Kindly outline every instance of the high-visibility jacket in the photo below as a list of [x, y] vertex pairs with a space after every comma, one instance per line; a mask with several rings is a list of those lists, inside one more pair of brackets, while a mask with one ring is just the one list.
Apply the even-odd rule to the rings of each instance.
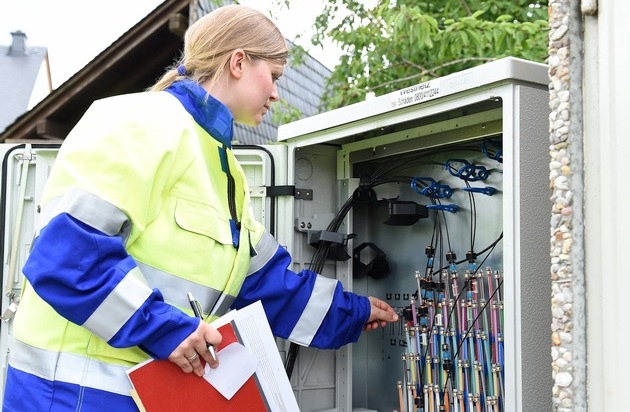
[[303, 345], [332, 349], [357, 340], [371, 310], [368, 299], [343, 291], [340, 283], [306, 270], [296, 274], [288, 269], [291, 257], [252, 215], [245, 176], [232, 151], [233, 119], [229, 110], [192, 81], [180, 81], [163, 92], [137, 93], [95, 101], [66, 139], [53, 166], [43, 194], [39, 229], [23, 271], [27, 279], [15, 317], [3, 411], [138, 411], [130, 396], [126, 370], [149, 357], [164, 359], [197, 327], [199, 321], [191, 316], [186, 294], [191, 291], [211, 318], [261, 299], [274, 334]]

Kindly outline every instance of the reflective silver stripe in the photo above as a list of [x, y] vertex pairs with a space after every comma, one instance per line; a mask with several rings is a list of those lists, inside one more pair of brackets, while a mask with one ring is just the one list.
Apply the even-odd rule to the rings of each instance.
[[59, 353], [33, 347], [13, 338], [10, 348], [9, 364], [14, 368], [50, 381], [55, 380], [97, 389], [130, 397], [131, 386], [126, 374], [129, 367], [125, 366], [110, 364], [94, 359], [70, 353]]
[[264, 232], [262, 237], [258, 244], [254, 245], [257, 254], [251, 258], [250, 265], [248, 270], [247, 275], [248, 276], [256, 272], [266, 265], [269, 261], [275, 254], [279, 246], [278, 242], [275, 239], [269, 232]]
[[138, 261], [136, 263], [142, 272], [151, 288], [156, 288], [160, 290], [166, 302], [186, 308], [190, 307], [187, 297], [188, 292], [192, 293], [194, 297], [201, 305], [203, 314], [210, 313], [213, 308], [220, 297], [221, 292], [209, 287], [178, 277], [174, 275]]
[[236, 298], [227, 294], [223, 293], [220, 297], [214, 308], [212, 308], [211, 315], [216, 316], [221, 316], [227, 313], [235, 299]]
[[320, 275], [318, 275], [311, 295], [305, 309], [290, 335], [288, 340], [307, 346], [309, 345], [322, 322], [330, 307], [338, 281], [334, 279], [330, 279]]
[[85, 322], [82, 326], [96, 334], [106, 341], [110, 340], [148, 298], [153, 290], [142, 280], [142, 273], [137, 273], [141, 271], [136, 267], [131, 270], [119, 283], [114, 289]]
[[128, 217], [124, 212], [110, 203], [92, 194], [80, 189], [73, 189], [61, 196], [51, 200], [44, 206], [37, 233], [50, 222], [51, 219], [62, 213], [66, 213], [86, 224], [110, 236], [121, 236], [125, 243], [129, 235], [131, 227]]

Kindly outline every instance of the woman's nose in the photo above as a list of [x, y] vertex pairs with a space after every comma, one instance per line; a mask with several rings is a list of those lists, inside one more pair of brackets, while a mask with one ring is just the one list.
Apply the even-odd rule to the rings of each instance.
[[273, 102], [275, 102], [279, 100], [279, 96], [277, 88], [278, 87], [274, 84], [271, 95], [270, 96], [270, 100]]

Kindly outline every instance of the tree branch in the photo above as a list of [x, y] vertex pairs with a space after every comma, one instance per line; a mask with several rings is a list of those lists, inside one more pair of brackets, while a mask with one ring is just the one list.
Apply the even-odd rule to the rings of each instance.
[[462, 5], [466, 10], [469, 16], [473, 14], [471, 9], [467, 3], [467, 1], [465, 0], [461, 0], [461, 3]]

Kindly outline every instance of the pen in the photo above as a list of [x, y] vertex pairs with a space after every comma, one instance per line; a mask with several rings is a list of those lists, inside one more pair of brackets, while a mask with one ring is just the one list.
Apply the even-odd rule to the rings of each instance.
[[[193, 311], [195, 316], [200, 319], [203, 319], [201, 311], [199, 307], [199, 303], [195, 300], [192, 294], [193, 293], [188, 292], [187, 294], [189, 302]], [[209, 343], [207, 343], [207, 348], [212, 358], [216, 361], [217, 358], [216, 355], [213, 345]]]

